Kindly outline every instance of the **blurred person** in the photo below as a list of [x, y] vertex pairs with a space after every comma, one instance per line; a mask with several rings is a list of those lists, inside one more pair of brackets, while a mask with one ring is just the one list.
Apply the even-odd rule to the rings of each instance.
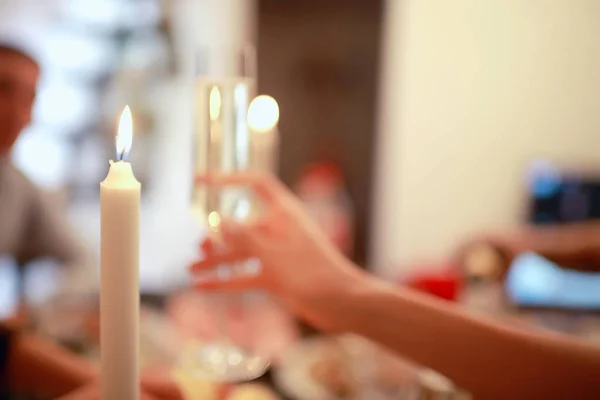
[[[68, 399], [91, 399], [98, 395], [98, 372], [85, 360], [67, 351], [60, 346], [31, 334], [24, 332], [4, 322], [0, 327], [0, 400], [10, 399], [12, 395], [20, 394], [33, 395], [41, 399], [55, 398], [73, 392]], [[182, 396], [180, 390], [168, 374], [157, 372], [142, 375], [141, 384], [143, 391], [148, 394], [143, 399], [151, 399], [150, 395], [157, 399], [168, 400], [181, 400]]]
[[[87, 253], [68, 228], [68, 222], [52, 205], [39, 189], [11, 164], [10, 154], [14, 144], [25, 127], [30, 123], [41, 68], [33, 57], [20, 47], [9, 43], [4, 43], [0, 37], [0, 254], [11, 256], [21, 265], [38, 258], [51, 258], [72, 269], [82, 267], [89, 261]], [[54, 397], [75, 389], [96, 379], [97, 374], [86, 361], [51, 343], [35, 336], [9, 328], [6, 323], [0, 325], [0, 394], [24, 390], [45, 396]], [[152, 376], [144, 378], [144, 387], [166, 399], [180, 399], [180, 394], [173, 381]]]
[[[150, 385], [142, 383], [139, 400], [182, 400], [183, 398], [179, 391], [173, 393], [172, 389], [158, 388], [156, 384]], [[101, 400], [101, 383], [98, 379], [86, 385], [59, 398], [58, 400]]]
[[35, 259], [50, 258], [67, 267], [82, 267], [89, 262], [89, 255], [69, 229], [67, 220], [51, 203], [45, 195], [11, 163], [10, 155], [14, 144], [25, 127], [31, 122], [33, 105], [36, 95], [36, 89], [40, 74], [40, 67], [31, 55], [17, 46], [5, 43], [0, 39], [0, 255], [10, 256], [21, 266]]
[[71, 354], [54, 344], [40, 339], [33, 335], [21, 332], [17, 329], [4, 323], [0, 327], [0, 399], [10, 399], [13, 394], [30, 394], [42, 398], [52, 398], [76, 389], [94, 379], [96, 375], [90, 365], [81, 359]]
[[227, 245], [225, 252], [207, 239], [202, 245], [204, 256], [190, 268], [194, 273], [209, 270], [221, 264], [256, 257], [263, 263], [261, 273], [256, 275], [235, 276], [225, 281], [208, 278], [214, 275], [203, 273], [202, 280], [194, 284], [201, 290], [240, 290], [258, 288], [269, 291], [279, 297], [287, 307], [317, 327], [332, 332], [350, 331], [377, 342], [418, 363], [438, 371], [469, 391], [478, 399], [600, 399], [600, 349], [559, 335], [522, 330], [466, 313], [454, 304], [389, 284], [369, 275], [344, 257], [324, 235], [304, 210], [301, 204], [285, 186], [272, 177], [247, 174], [198, 178], [208, 185], [241, 185], [251, 187], [267, 204], [267, 213], [255, 223], [243, 225], [224, 220], [219, 228]]
[[[93, 383], [65, 396], [59, 398], [58, 400], [102, 400], [100, 389], [100, 385], [98, 381]], [[139, 400], [156, 400], [156, 398], [144, 392], [141, 392]]]
[[467, 242], [464, 246], [458, 257], [463, 264], [468, 264], [469, 258], [472, 254], [483, 248], [495, 254], [495, 275], [500, 278], [505, 276], [513, 260], [522, 253], [529, 252], [534, 252], [563, 268], [586, 272], [600, 272], [600, 220], [590, 220], [580, 222], [558, 225], [543, 225], [522, 227], [514, 231], [489, 233], [482, 234]]

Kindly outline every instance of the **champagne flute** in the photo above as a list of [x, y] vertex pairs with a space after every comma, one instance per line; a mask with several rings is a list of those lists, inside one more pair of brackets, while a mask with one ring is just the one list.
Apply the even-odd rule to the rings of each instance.
[[[255, 52], [251, 46], [216, 46], [202, 48], [196, 55], [196, 72], [194, 152], [194, 175], [232, 173], [251, 169], [251, 139], [247, 123], [248, 106], [254, 96], [256, 83]], [[230, 382], [250, 380], [262, 375], [269, 366], [270, 358], [262, 340], [258, 314], [265, 294], [252, 292], [199, 294], [203, 299], [202, 311], [206, 321], [212, 327], [203, 330], [202, 337], [185, 352], [182, 358], [182, 366], [203, 378]], [[220, 224], [223, 219], [232, 219], [243, 223], [249, 221], [257, 211], [249, 190], [237, 187], [216, 188], [193, 184], [191, 204], [193, 213], [199, 222], [207, 227], [207, 235], [219, 246], [223, 246], [220, 235]], [[258, 273], [260, 266], [256, 260], [248, 260], [243, 262], [218, 266], [216, 273], [218, 279], [229, 279], [232, 275]]]

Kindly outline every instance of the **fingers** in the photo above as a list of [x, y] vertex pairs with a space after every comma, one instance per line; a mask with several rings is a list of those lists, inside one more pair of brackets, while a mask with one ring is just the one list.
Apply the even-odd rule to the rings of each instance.
[[207, 257], [211, 256], [230, 250], [230, 248], [240, 248], [238, 247], [249, 248], [247, 242], [251, 239], [252, 235], [251, 231], [255, 231], [258, 224], [249, 225], [241, 224], [235, 221], [225, 220], [220, 223], [220, 234], [218, 238], [212, 237], [208, 237], [204, 238], [200, 245], [200, 249], [203, 255]]
[[203, 175], [196, 178], [196, 181], [202, 183], [209, 185], [222, 186], [229, 186], [242, 185], [251, 187], [255, 192], [265, 200], [269, 202], [274, 202], [281, 193], [282, 186], [276, 179], [269, 175], [252, 172], [241, 172], [239, 173], [217, 175]]
[[141, 382], [143, 390], [149, 394], [163, 400], [183, 400], [183, 396], [179, 387], [175, 381], [167, 371], [153, 371], [149, 373], [147, 372], [141, 376]]
[[[71, 393], [64, 396], [56, 400], [100, 400], [101, 396], [100, 390], [100, 386], [97, 382], [92, 384], [84, 387]], [[147, 393], [142, 390], [140, 394], [141, 396], [141, 400], [157, 400], [157, 398]], [[181, 395], [178, 397], [169, 397], [172, 399], [182, 399]]]
[[215, 250], [215, 245], [213, 241], [209, 238], [205, 238], [202, 242], [200, 246], [200, 248], [203, 254], [208, 255], [213, 254]]
[[226, 250], [231, 251], [231, 250], [243, 253], [247, 257], [258, 256], [261, 251], [262, 243], [261, 238], [264, 234], [263, 223], [251, 224], [241, 224], [237, 222], [225, 221], [221, 226], [222, 237]]
[[190, 272], [195, 273], [211, 269], [223, 264], [227, 264], [245, 260], [249, 257], [247, 255], [241, 252], [237, 252], [233, 251], [218, 255], [212, 255], [204, 258], [194, 263], [190, 267]]
[[[193, 286], [198, 289], [207, 290], [240, 290], [252, 287], [260, 287], [260, 273], [254, 268], [250, 268], [253, 264], [248, 265], [250, 257], [245, 253], [232, 251], [219, 255], [210, 256], [198, 261], [190, 266], [190, 270], [195, 276], [197, 280]], [[218, 268], [224, 266], [226, 268]]]
[[157, 400], [159, 399], [151, 395], [144, 392], [141, 392], [141, 400]]
[[213, 268], [223, 264], [228, 264], [249, 259], [257, 255], [258, 236], [262, 233], [258, 226], [239, 225], [239, 223], [223, 221], [221, 225], [222, 241], [215, 242], [213, 239], [207, 238], [202, 242], [201, 247], [203, 254], [203, 258], [190, 266], [190, 271], [193, 273]]
[[208, 279], [194, 284], [194, 288], [201, 290], [238, 291], [250, 289], [259, 288], [262, 286], [262, 280], [260, 275], [249, 275], [245, 276], [239, 276], [226, 281], [215, 279]]

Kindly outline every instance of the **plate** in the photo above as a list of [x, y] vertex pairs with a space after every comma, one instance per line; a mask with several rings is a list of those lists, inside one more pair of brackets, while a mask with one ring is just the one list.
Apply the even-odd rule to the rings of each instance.
[[284, 354], [279, 365], [273, 371], [274, 382], [284, 394], [296, 400], [379, 400], [396, 399], [407, 391], [414, 389], [416, 370], [412, 365], [392, 355], [369, 341], [354, 335], [343, 335], [335, 337], [321, 336], [306, 339], [298, 343]]

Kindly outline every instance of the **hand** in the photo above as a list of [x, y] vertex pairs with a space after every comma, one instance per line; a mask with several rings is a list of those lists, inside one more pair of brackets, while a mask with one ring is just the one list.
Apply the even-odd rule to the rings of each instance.
[[[183, 400], [183, 396], [176, 382], [167, 374], [160, 371], [142, 374], [141, 383], [142, 390], [140, 400]], [[59, 399], [60, 400], [100, 400], [100, 382], [97, 380]]]
[[145, 392], [162, 400], [183, 400], [183, 396], [179, 386], [167, 371], [161, 370], [154, 371], [148, 371], [142, 374], [141, 383], [142, 388]]
[[366, 274], [353, 266], [330, 242], [305, 211], [302, 205], [284, 185], [271, 176], [249, 174], [234, 174], [223, 176], [200, 177], [199, 180], [207, 185], [224, 186], [244, 185], [250, 187], [266, 204], [266, 213], [260, 220], [250, 224], [243, 224], [222, 220], [220, 228], [225, 245], [219, 248], [209, 239], [202, 243], [204, 258], [192, 265], [192, 272], [206, 271], [221, 264], [257, 258], [262, 262], [261, 274], [249, 276], [238, 276], [226, 281], [210, 278], [204, 279], [195, 285], [200, 289], [237, 290], [251, 288], [258, 288], [271, 292], [280, 298], [291, 310], [321, 329], [330, 330], [339, 330], [339, 303], [332, 300], [343, 298], [354, 285], [360, 284]]
[[[100, 382], [96, 381], [79, 389], [56, 400], [101, 400], [100, 386]], [[140, 400], [158, 400], [158, 398], [153, 397], [144, 392], [142, 392], [140, 396]]]

